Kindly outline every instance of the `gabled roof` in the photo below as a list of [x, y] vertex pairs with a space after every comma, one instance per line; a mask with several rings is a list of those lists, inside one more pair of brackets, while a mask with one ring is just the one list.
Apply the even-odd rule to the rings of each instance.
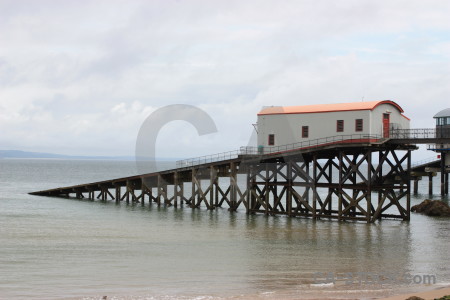
[[433, 118], [448, 117], [450, 117], [450, 108], [446, 108], [448, 109], [445, 109], [437, 113]]
[[402, 108], [397, 104], [393, 101], [389, 100], [383, 100], [381, 101], [355, 102], [349, 103], [322, 104], [309, 105], [299, 106], [290, 106], [284, 107], [278, 106], [268, 107], [261, 110], [258, 114], [259, 115], [290, 114], [320, 113], [329, 112], [348, 111], [371, 110], [375, 109], [378, 105], [385, 104], [389, 104], [393, 106], [398, 109], [400, 113], [404, 112]]

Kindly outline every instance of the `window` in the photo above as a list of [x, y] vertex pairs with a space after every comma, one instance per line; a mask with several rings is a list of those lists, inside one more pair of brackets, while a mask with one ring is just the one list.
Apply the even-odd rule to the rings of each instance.
[[344, 130], [344, 120], [337, 120], [337, 132], [343, 132]]
[[441, 118], [437, 118], [437, 125], [445, 125], [445, 120], [446, 118], [439, 117]]
[[363, 119], [356, 119], [355, 122], [355, 130], [356, 132], [360, 132], [363, 131]]
[[441, 117], [436, 120], [438, 120], [437, 125], [450, 125], [450, 118], [446, 117]]
[[302, 126], [302, 138], [308, 138], [309, 136], [309, 126]]
[[275, 135], [273, 134], [269, 134], [268, 137], [268, 144], [269, 146], [273, 146], [275, 143]]

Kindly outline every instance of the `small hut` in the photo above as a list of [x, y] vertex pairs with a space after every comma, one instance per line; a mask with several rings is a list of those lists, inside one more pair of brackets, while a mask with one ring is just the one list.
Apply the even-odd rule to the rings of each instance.
[[307, 105], [303, 106], [291, 106], [285, 107], [277, 106], [267, 107], [261, 110], [258, 114], [257, 126], [258, 136], [258, 145], [260, 148], [284, 145], [324, 138], [345, 135], [345, 136], [356, 135], [369, 138], [375, 136], [389, 138], [391, 129], [409, 129], [410, 125], [410, 119], [403, 114], [403, 110], [396, 102], [389, 100], [377, 101], [345, 103]]

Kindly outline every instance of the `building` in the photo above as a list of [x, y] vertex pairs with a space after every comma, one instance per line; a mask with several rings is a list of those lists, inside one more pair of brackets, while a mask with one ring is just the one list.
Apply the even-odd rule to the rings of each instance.
[[[450, 136], [450, 107], [437, 113], [434, 117], [436, 120], [436, 138], [445, 138]], [[450, 166], [450, 144], [437, 144], [430, 148], [429, 149], [440, 153], [444, 160], [447, 167]]]
[[437, 119], [436, 120], [436, 131], [437, 137], [443, 136], [441, 137], [448, 136], [445, 134], [449, 132], [447, 131], [450, 131], [450, 108], [447, 108], [437, 113], [433, 118]]
[[403, 115], [403, 110], [396, 102], [389, 100], [379, 101], [313, 105], [283, 107], [279, 106], [265, 107], [258, 114], [257, 121], [258, 145], [260, 148], [265, 147], [285, 145], [328, 137], [356, 135], [369, 137], [374, 136], [389, 138], [390, 128], [409, 129], [410, 119]]

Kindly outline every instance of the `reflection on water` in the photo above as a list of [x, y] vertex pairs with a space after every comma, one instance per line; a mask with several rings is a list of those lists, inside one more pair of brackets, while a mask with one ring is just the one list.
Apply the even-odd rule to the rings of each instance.
[[[229, 213], [226, 208], [212, 211], [201, 209], [132, 205], [121, 204], [29, 196], [26, 192], [34, 190], [133, 174], [134, 163], [114, 162], [16, 161], [1, 161], [0, 247], [0, 296], [19, 299], [28, 297], [44, 299], [54, 298], [110, 295], [143, 297], [149, 295], [157, 299], [192, 298], [203, 295], [218, 297], [278, 299], [276, 298], [350, 298], [383, 295], [402, 286], [396, 284], [343, 286], [343, 280], [332, 286], [313, 285], [316, 272], [342, 274], [368, 272], [379, 274], [391, 273], [436, 274], [439, 283], [450, 282], [449, 253], [448, 249], [450, 222], [444, 219], [432, 218], [414, 214], [410, 222], [384, 220], [375, 224], [289, 218], [282, 216], [247, 215], [243, 212]], [[419, 202], [426, 196], [417, 196], [412, 202]]]

